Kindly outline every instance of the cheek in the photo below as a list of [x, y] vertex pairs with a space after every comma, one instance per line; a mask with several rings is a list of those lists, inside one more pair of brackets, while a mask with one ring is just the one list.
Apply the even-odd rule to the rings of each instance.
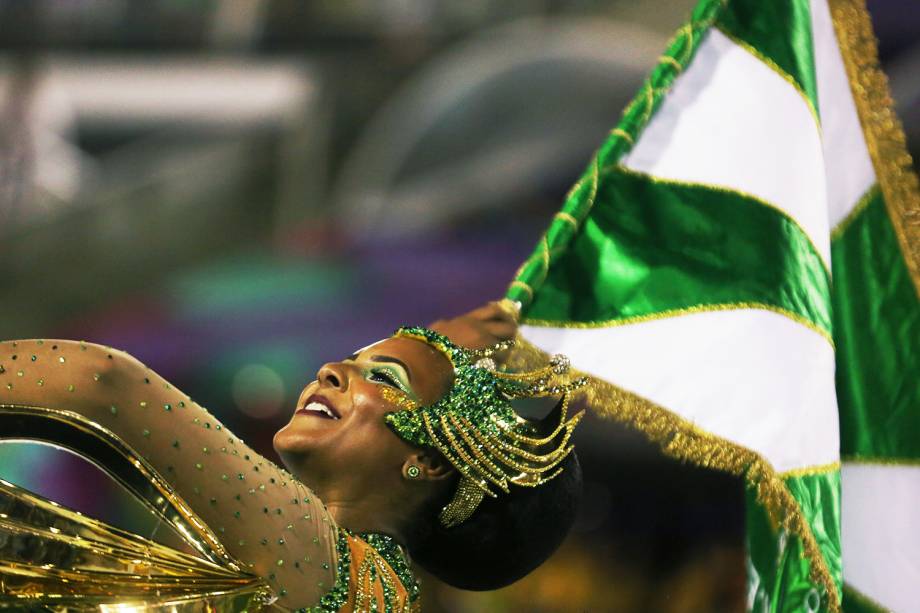
[[363, 452], [363, 455], [370, 457], [384, 458], [392, 447], [392, 439], [396, 438], [385, 422], [383, 415], [373, 417], [369, 415], [357, 421], [348, 428], [344, 429], [340, 444]]
[[373, 471], [384, 467], [389, 470], [395, 465], [400, 465], [409, 450], [407, 445], [392, 431], [385, 421], [385, 415], [390, 409], [389, 405], [384, 405], [378, 397], [373, 397], [367, 407], [356, 402], [356, 418], [343, 429], [341, 438], [336, 443], [342, 447], [341, 451], [348, 454], [352, 463], [361, 465]]

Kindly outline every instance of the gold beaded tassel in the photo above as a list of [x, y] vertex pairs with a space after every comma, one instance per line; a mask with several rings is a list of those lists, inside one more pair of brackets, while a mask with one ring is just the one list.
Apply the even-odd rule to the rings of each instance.
[[[485, 496], [497, 497], [496, 490], [510, 493], [510, 485], [538, 486], [557, 476], [561, 470], [558, 466], [573, 450], [569, 437], [582, 416], [567, 417], [569, 393], [587, 382], [586, 377], [568, 378], [569, 360], [559, 354], [534, 371], [513, 373], [500, 372], [495, 360], [496, 355], [511, 348], [514, 341], [506, 341], [480, 350], [469, 350], [455, 345], [446, 337], [427, 328], [403, 326], [395, 335], [428, 343], [445, 355], [454, 367], [455, 379], [452, 389], [444, 399], [425, 407], [401, 397], [394, 391], [384, 393], [400, 410], [387, 415], [387, 421], [401, 437], [417, 445], [430, 445], [438, 449], [462, 476], [453, 500], [442, 510], [441, 519], [445, 526], [456, 525], [471, 515]], [[557, 420], [551, 432], [545, 434], [542, 427], [518, 416], [509, 402], [516, 398], [534, 398], [561, 395]]]
[[449, 528], [461, 524], [470, 517], [482, 501], [484, 497], [483, 491], [477, 485], [464, 476], [460, 481], [456, 492], [451, 501], [442, 510], [439, 515], [439, 521], [445, 527]]
[[497, 354], [512, 349], [515, 343], [514, 339], [509, 339], [485, 348], [477, 349], [467, 349], [467, 354], [471, 361], [475, 361], [487, 358], [491, 358]]
[[[548, 436], [540, 438], [527, 436], [515, 431], [513, 426], [500, 424], [497, 434], [486, 434], [464, 417], [451, 414], [442, 416], [436, 429], [426, 415], [425, 421], [429, 434], [439, 450], [460, 471], [462, 476], [454, 497], [443, 509], [439, 519], [445, 527], [455, 526], [470, 517], [486, 495], [496, 497], [488, 484], [494, 484], [507, 494], [510, 490], [509, 483], [521, 486], [535, 487], [549, 481], [562, 471], [557, 467], [574, 448], [569, 443], [572, 432], [584, 413], [567, 418], [568, 396], [562, 398], [558, 424]], [[561, 433], [561, 440], [545, 453], [538, 453], [539, 448], [553, 442]], [[515, 427], [526, 423], [523, 419]]]
[[500, 389], [509, 398], [534, 398], [566, 394], [587, 384], [587, 377], [581, 376], [565, 382], [570, 366], [568, 358], [558, 353], [550, 359], [549, 365], [534, 371], [513, 373], [493, 370], [493, 373], [500, 382]]

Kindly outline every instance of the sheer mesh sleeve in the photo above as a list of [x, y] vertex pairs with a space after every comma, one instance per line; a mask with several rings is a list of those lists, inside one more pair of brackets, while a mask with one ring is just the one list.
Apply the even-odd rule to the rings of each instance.
[[336, 551], [337, 529], [319, 499], [309, 489], [284, 470], [252, 450], [204, 408], [127, 353], [96, 344], [63, 340], [20, 340], [0, 343], [0, 404], [51, 408], [76, 412], [110, 430], [149, 462], [217, 535], [229, 552], [253, 572], [265, 578], [279, 597], [278, 605], [294, 608], [315, 603], [335, 584], [338, 557]]

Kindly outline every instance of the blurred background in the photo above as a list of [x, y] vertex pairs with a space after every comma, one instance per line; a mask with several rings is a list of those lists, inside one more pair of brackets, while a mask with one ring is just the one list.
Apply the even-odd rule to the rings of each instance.
[[[323, 362], [340, 358], [406, 323], [427, 323], [498, 298], [560, 204], [563, 196], [654, 63], [671, 33], [688, 17], [693, 0], [325, 0], [0, 0], [0, 338], [76, 338], [107, 344], [130, 352], [196, 399], [272, 460], [271, 435], [288, 420], [298, 394]], [[699, 612], [743, 610], [745, 599], [742, 485], [731, 478], [665, 460], [641, 437], [609, 423], [580, 428], [577, 442], [586, 480], [583, 510], [571, 537], [549, 562], [525, 580], [492, 594], [461, 592], [424, 577], [426, 612], [522, 611]], [[150, 535], [150, 518], [95, 468], [65, 453], [37, 445], [0, 444], [0, 476], [115, 524]], [[920, 152], [920, 8], [911, 0], [869, 0], [882, 57], [915, 160]]]

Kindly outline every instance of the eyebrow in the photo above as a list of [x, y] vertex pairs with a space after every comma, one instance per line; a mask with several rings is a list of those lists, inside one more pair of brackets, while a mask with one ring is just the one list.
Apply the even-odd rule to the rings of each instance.
[[381, 355], [372, 355], [370, 360], [381, 362], [387, 362], [394, 363], [402, 367], [406, 373], [408, 377], [410, 382], [412, 381], [412, 374], [410, 370], [405, 363], [398, 359], [394, 357]]

